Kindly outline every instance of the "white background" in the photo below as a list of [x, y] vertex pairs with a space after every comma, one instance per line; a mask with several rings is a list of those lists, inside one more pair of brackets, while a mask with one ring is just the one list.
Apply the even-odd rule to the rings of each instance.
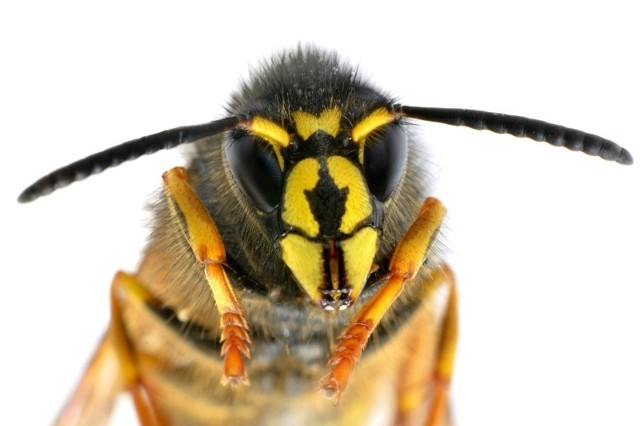
[[[225, 100], [249, 67], [278, 49], [306, 41], [337, 50], [406, 104], [483, 109], [539, 118], [596, 133], [625, 145], [640, 159], [638, 124], [640, 26], [636, 6], [624, 1], [590, 2], [353, 2], [221, 2], [209, 5], [110, 2], [100, 6], [62, 0], [2, 4], [0, 12], [1, 75], [0, 118], [2, 145], [0, 180], [2, 273], [0, 319], [0, 424], [49, 424], [72, 389], [108, 321], [108, 292], [112, 274], [119, 269], [134, 271], [146, 236], [144, 203], [159, 186], [161, 171], [184, 162], [179, 150], [162, 153], [117, 168], [25, 206], [15, 203], [20, 190], [55, 168], [122, 141], [180, 125], [204, 122], [222, 116]], [[419, 132], [435, 156], [431, 170], [437, 181], [436, 193], [450, 209], [445, 238], [459, 280], [461, 335], [453, 390], [454, 412], [459, 425], [640, 425], [639, 263], [639, 166], [624, 167], [534, 142], [436, 124], [422, 124]], [[132, 424], [130, 406], [119, 413], [115, 424]]]

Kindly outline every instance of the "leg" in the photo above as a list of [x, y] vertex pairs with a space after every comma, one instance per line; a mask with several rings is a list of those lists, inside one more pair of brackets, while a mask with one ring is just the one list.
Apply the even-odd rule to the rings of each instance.
[[389, 279], [368, 302], [356, 314], [347, 328], [341, 335], [329, 361], [330, 372], [323, 381], [322, 386], [328, 396], [332, 397], [337, 405], [349, 381], [352, 372], [371, 334], [381, 319], [401, 292], [406, 281], [414, 277], [422, 266], [429, 247], [441, 223], [445, 213], [444, 208], [440, 202], [433, 198], [428, 198], [424, 203], [417, 218], [401, 241], [397, 244], [390, 263]]
[[448, 411], [448, 398], [450, 384], [453, 372], [453, 367], [457, 345], [458, 325], [457, 298], [457, 290], [454, 277], [450, 269], [445, 267], [444, 272], [447, 277], [445, 282], [449, 288], [448, 302], [443, 321], [438, 350], [436, 357], [436, 366], [432, 381], [433, 384], [429, 415], [426, 426], [436, 426], [442, 424], [447, 417]]
[[[144, 304], [152, 299], [149, 293], [131, 276], [119, 272], [114, 279], [111, 295], [111, 321], [108, 329], [94, 356], [72, 396], [58, 417], [56, 425], [107, 425], [116, 396], [123, 390], [130, 390], [141, 425], [165, 425], [166, 421], [153, 403], [152, 392], [141, 379], [136, 360], [137, 355], [127, 336], [123, 321], [123, 311], [126, 305]], [[187, 183], [185, 170], [177, 167], [164, 174], [165, 191], [175, 219], [187, 237], [196, 258], [203, 266], [221, 317], [222, 339], [223, 343], [221, 353], [224, 358], [224, 370], [223, 383], [247, 383], [242, 355], [249, 357], [247, 326], [235, 295], [222, 266], [225, 259], [224, 247], [216, 227], [205, 208]]]
[[72, 395], [59, 415], [55, 423], [57, 425], [106, 425], [110, 416], [116, 396], [125, 388], [124, 381], [120, 373], [118, 355], [112, 333], [106, 332], [83, 376]]
[[245, 373], [243, 356], [249, 358], [249, 346], [251, 342], [248, 333], [248, 327], [233, 289], [224, 270], [225, 252], [223, 242], [216, 226], [206, 209], [198, 197], [188, 184], [186, 172], [183, 168], [174, 168], [164, 173], [163, 178], [165, 192], [174, 218], [183, 231], [198, 262], [202, 264], [217, 307], [220, 314], [221, 339], [223, 343], [221, 353], [224, 358], [224, 374], [221, 380], [223, 384], [230, 383], [234, 385], [240, 383], [249, 384]]
[[108, 329], [76, 389], [56, 421], [56, 425], [107, 425], [115, 399], [121, 391], [127, 390], [131, 392], [138, 414], [140, 422], [145, 425], [162, 425], [166, 423], [148, 396], [148, 392], [139, 376], [136, 365], [135, 354], [127, 338], [122, 319], [123, 307], [127, 304], [142, 304], [149, 300], [149, 295], [134, 278], [123, 273], [118, 273], [114, 279], [111, 291], [111, 321]]
[[[398, 387], [397, 405], [398, 411], [395, 426], [419, 423], [428, 426], [442, 426], [452, 424], [448, 420], [448, 393], [453, 367], [457, 336], [457, 299], [455, 279], [448, 265], [444, 265], [430, 272], [426, 281], [423, 296], [426, 300], [433, 300], [434, 292], [444, 290], [446, 297], [444, 309], [435, 327], [435, 331], [428, 331], [436, 334], [435, 339], [436, 344], [431, 361], [426, 360], [427, 353], [419, 349], [409, 352], [403, 366]], [[410, 337], [418, 341], [424, 337], [424, 328], [417, 324], [413, 323], [414, 334]], [[422, 365], [428, 366], [425, 370]]]

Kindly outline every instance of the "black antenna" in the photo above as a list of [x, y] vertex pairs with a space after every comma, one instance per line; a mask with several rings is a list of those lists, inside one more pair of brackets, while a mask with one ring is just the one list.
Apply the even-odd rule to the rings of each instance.
[[625, 165], [630, 165], [634, 162], [632, 156], [628, 150], [611, 141], [593, 134], [537, 120], [519, 116], [475, 110], [444, 108], [435, 108], [404, 106], [398, 106], [399, 111], [407, 117], [457, 126], [462, 126], [480, 130], [487, 130], [497, 133], [506, 133], [518, 137], [525, 137], [537, 141], [543, 141], [555, 146], [561, 146], [571, 150], [584, 152], [589, 155], [598, 156], [606, 160], [613, 161]]
[[136, 159], [141, 156], [151, 154], [164, 149], [170, 149], [182, 144], [191, 143], [203, 138], [215, 135], [235, 127], [240, 119], [236, 117], [229, 117], [199, 125], [184, 126], [164, 131], [137, 139], [132, 140], [91, 155], [85, 158], [58, 169], [41, 178], [24, 190], [19, 196], [18, 201], [24, 203], [32, 201], [44, 195], [49, 194], [74, 182], [82, 180], [92, 175], [100, 173], [109, 168], [117, 166], [124, 162]]

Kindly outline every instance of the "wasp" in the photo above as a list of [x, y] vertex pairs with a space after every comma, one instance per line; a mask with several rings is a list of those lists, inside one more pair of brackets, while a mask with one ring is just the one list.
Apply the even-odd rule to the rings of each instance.
[[346, 424], [449, 425], [449, 386], [452, 378], [457, 340], [457, 291], [454, 275], [438, 250], [438, 236], [446, 211], [441, 201], [430, 196], [425, 180], [425, 159], [409, 125], [418, 120], [482, 129], [545, 142], [627, 165], [633, 161], [629, 151], [599, 136], [524, 117], [473, 110], [404, 106], [369, 83], [335, 53], [302, 47], [275, 56], [233, 94], [224, 117], [205, 124], [181, 127], [132, 140], [84, 158], [43, 177], [20, 194], [19, 202], [27, 202], [121, 163], [179, 145], [193, 144], [195, 150], [188, 168], [177, 167], [162, 174], [162, 190], [152, 206], [154, 220], [145, 254], [136, 273], [117, 272], [111, 288], [111, 321], [82, 379], [58, 418], [60, 424], [106, 424], [116, 396], [125, 390], [131, 394], [141, 423], [150, 425], [241, 424], [253, 425]]

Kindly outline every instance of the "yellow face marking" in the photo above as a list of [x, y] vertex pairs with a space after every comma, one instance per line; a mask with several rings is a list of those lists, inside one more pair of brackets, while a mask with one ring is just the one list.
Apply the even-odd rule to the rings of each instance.
[[322, 287], [323, 283], [323, 263], [322, 254], [323, 248], [321, 243], [312, 242], [302, 236], [295, 234], [289, 234], [280, 241], [282, 253], [282, 258], [300, 284], [314, 302], [319, 302], [322, 296], [318, 289]]
[[305, 191], [309, 191], [316, 187], [319, 180], [320, 163], [315, 158], [306, 158], [297, 163], [287, 178], [285, 184], [282, 214], [282, 219], [288, 224], [300, 229], [311, 238], [318, 237], [320, 230], [320, 226], [313, 216]]
[[357, 225], [370, 216], [373, 210], [368, 190], [362, 174], [355, 165], [345, 158], [340, 156], [332, 156], [327, 159], [327, 165], [329, 174], [339, 189], [348, 188], [348, 192], [345, 207], [345, 212], [341, 219], [339, 231], [345, 234], [349, 234], [353, 232]]
[[362, 144], [367, 136], [376, 129], [395, 120], [397, 116], [386, 108], [382, 107], [375, 110], [355, 125], [352, 130], [352, 138], [357, 144]]
[[351, 296], [354, 301], [358, 298], [363, 288], [372, 266], [375, 254], [377, 252], [378, 234], [375, 230], [369, 227], [365, 227], [360, 230], [352, 237], [341, 242], [341, 244], [344, 255], [345, 272], [347, 277], [347, 281], [352, 287], [352, 291]]
[[279, 125], [265, 118], [257, 116], [251, 119], [246, 126], [247, 130], [253, 135], [261, 138], [265, 140], [274, 147], [274, 149], [279, 150], [279, 148], [286, 148], [290, 142], [290, 137], [288, 132]]
[[[297, 281], [313, 301], [317, 303], [324, 297], [319, 289], [325, 287], [323, 266], [324, 264], [322, 243], [314, 242], [302, 236], [295, 234], [289, 234], [280, 241], [282, 253], [282, 258], [293, 274]], [[365, 284], [370, 272], [378, 245], [378, 234], [374, 229], [367, 227], [355, 233], [352, 237], [342, 241], [341, 245], [345, 267], [346, 281], [351, 289], [349, 297], [353, 301], [357, 300]], [[332, 288], [337, 290], [336, 283], [331, 282]]]
[[277, 159], [280, 169], [284, 171], [284, 159], [282, 153], [282, 149], [287, 147], [290, 142], [290, 136], [288, 132], [279, 125], [263, 117], [255, 116], [245, 126], [245, 127], [249, 133], [266, 141], [272, 147]]
[[297, 111], [292, 113], [297, 132], [304, 140], [306, 140], [317, 131], [321, 130], [336, 138], [339, 131], [341, 115], [340, 111], [336, 106], [325, 110], [318, 116], [302, 111]]

